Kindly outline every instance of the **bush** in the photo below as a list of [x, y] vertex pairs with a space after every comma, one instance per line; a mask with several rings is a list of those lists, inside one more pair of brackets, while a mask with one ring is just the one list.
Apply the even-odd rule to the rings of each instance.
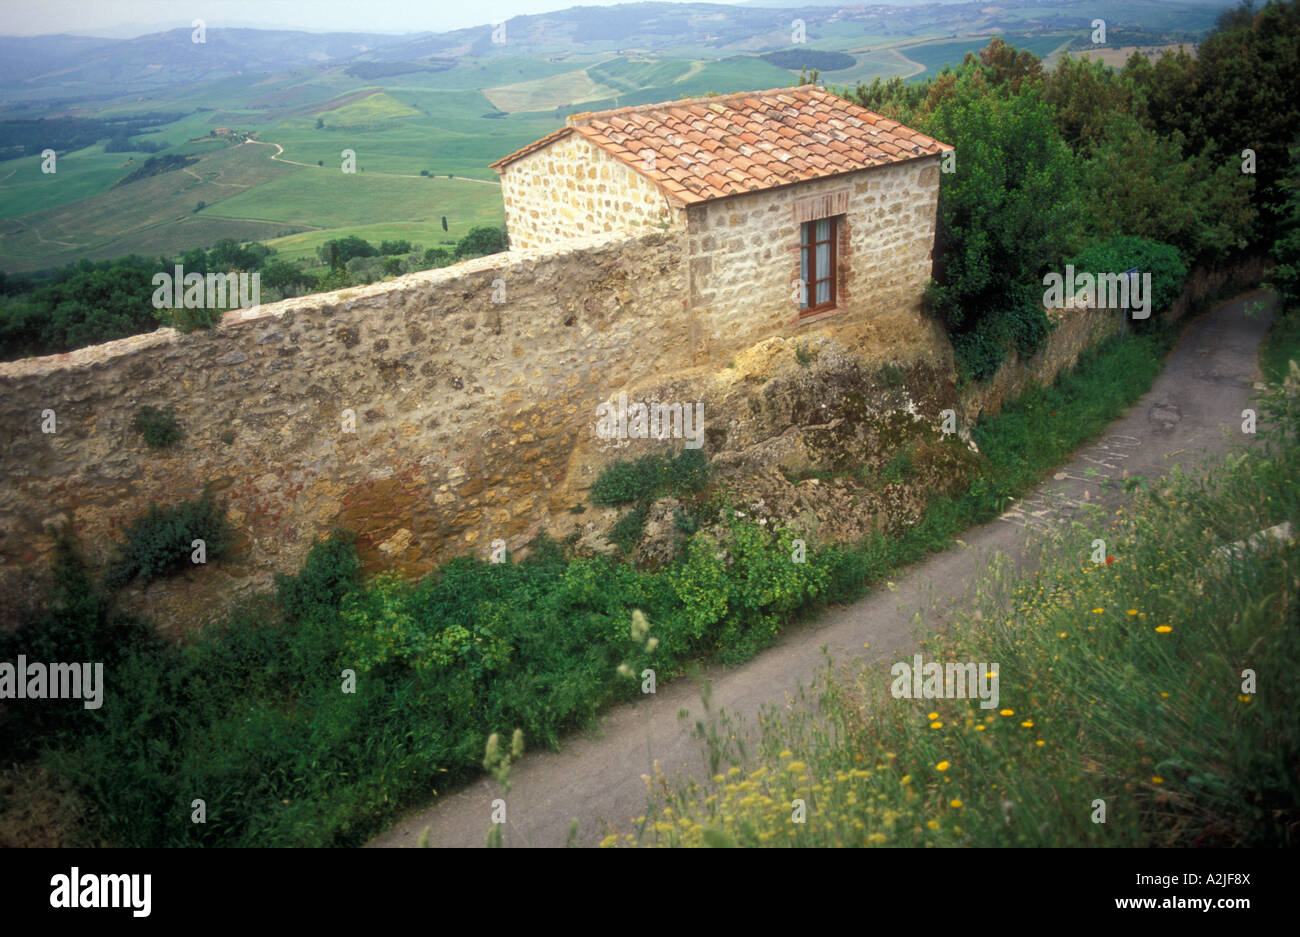
[[376, 257], [379, 252], [373, 245], [358, 236], [350, 236], [331, 240], [324, 243], [316, 250], [322, 262], [333, 266], [344, 264], [357, 257]]
[[920, 121], [920, 130], [957, 148], [959, 171], [943, 174], [940, 188], [935, 252], [935, 283], [928, 291], [929, 304], [945, 325], [964, 370], [979, 380], [992, 374], [1013, 346], [1025, 355], [1035, 352], [1048, 333], [1048, 321], [1041, 307], [1042, 273], [1060, 268], [1062, 258], [1076, 249], [1084, 215], [1078, 184], [1080, 172], [1077, 159], [1060, 137], [1053, 111], [1033, 88], [1011, 95], [1007, 85], [990, 86], [980, 70], [966, 71], [953, 81], [933, 111]]
[[[79, 549], [69, 531], [63, 529], [56, 537], [52, 576], [42, 606], [15, 630], [0, 632], [0, 660], [14, 662], [20, 653], [33, 662], [100, 662], [105, 666], [105, 683], [112, 685], [119, 662], [131, 655], [148, 656], [160, 645], [153, 627], [115, 612], [112, 602], [89, 574]], [[45, 701], [42, 705], [8, 706], [0, 719], [0, 757], [9, 758], [24, 756], [83, 733], [93, 727], [82, 699]]]
[[206, 487], [201, 496], [166, 509], [152, 503], [147, 512], [131, 523], [124, 531], [125, 542], [119, 546], [117, 556], [110, 565], [105, 581], [108, 588], [119, 588], [140, 577], [146, 583], [164, 575], [173, 573], [192, 564], [193, 540], [203, 540], [207, 560], [219, 557], [230, 545], [231, 531], [225, 519], [225, 512]]
[[903, 448], [895, 454], [886, 465], [882, 473], [886, 481], [893, 483], [901, 483], [915, 474], [915, 466], [912, 451]]
[[299, 620], [311, 617], [312, 613], [321, 609], [337, 609], [343, 596], [360, 584], [360, 565], [355, 548], [355, 535], [347, 530], [339, 529], [331, 533], [329, 539], [316, 542], [312, 547], [299, 573], [293, 577], [277, 573], [275, 579], [278, 598], [288, 620]]
[[133, 426], [150, 448], [157, 449], [169, 446], [180, 440], [184, 434], [174, 416], [174, 409], [170, 406], [165, 410], [161, 410], [151, 405], [145, 405], [138, 410], [133, 421]]
[[1150, 273], [1151, 277], [1150, 318], [1134, 322], [1145, 328], [1171, 307], [1181, 294], [1188, 274], [1188, 268], [1178, 250], [1171, 245], [1136, 237], [1120, 236], [1092, 245], [1067, 261], [1074, 266], [1076, 276], [1085, 272], [1095, 275], [1105, 273], [1120, 274], [1136, 266], [1141, 274]]
[[452, 251], [445, 248], [428, 248], [423, 255], [423, 263], [428, 267], [441, 267], [450, 265], [456, 259]]
[[1008, 289], [1003, 305], [996, 312], [987, 311], [969, 329], [951, 335], [960, 383], [990, 379], [1013, 348], [1026, 358], [1035, 354], [1050, 333], [1052, 325], [1041, 304], [1041, 297], [1030, 289], [1022, 286]]
[[507, 239], [506, 232], [501, 228], [490, 226], [475, 226], [456, 244], [455, 251], [456, 259], [463, 259], [487, 255], [507, 250]]
[[647, 516], [646, 507], [637, 507], [619, 519], [611, 531], [608, 539], [615, 544], [625, 553], [631, 553], [636, 547], [642, 536]]
[[707, 458], [701, 449], [685, 449], [676, 456], [648, 455], [634, 461], [612, 463], [604, 468], [591, 487], [590, 498], [592, 504], [598, 506], [614, 506], [648, 499], [661, 494], [688, 494], [700, 492], [708, 482]]

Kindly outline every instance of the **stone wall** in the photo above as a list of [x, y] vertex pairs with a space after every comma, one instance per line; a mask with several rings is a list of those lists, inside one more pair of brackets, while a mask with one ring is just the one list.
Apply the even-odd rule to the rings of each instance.
[[[997, 413], [1005, 401], [1016, 398], [1031, 382], [1051, 384], [1060, 372], [1075, 365], [1081, 352], [1120, 330], [1119, 309], [1079, 308], [1047, 311], [1055, 326], [1043, 347], [1027, 360], [1013, 350], [990, 381], [964, 388], [960, 394], [962, 419], [967, 426], [985, 413]], [[1191, 271], [1182, 292], [1169, 309], [1155, 312], [1167, 321], [1177, 322], [1190, 311], [1218, 293], [1237, 288], [1247, 288], [1261, 282], [1269, 266], [1267, 257], [1247, 256], [1214, 268], [1199, 267]]]
[[673, 226], [680, 230], [684, 220], [682, 209], [671, 208], [662, 191], [646, 178], [575, 132], [502, 167], [501, 179], [512, 248], [531, 249], [557, 245], [577, 237], [614, 232], [643, 233], [647, 227]]
[[931, 274], [939, 182], [938, 156], [866, 170], [780, 189], [718, 200], [687, 208], [689, 301], [695, 316], [693, 327], [700, 347], [709, 359], [723, 358], [770, 335], [787, 334], [801, 327], [798, 304], [793, 300], [793, 285], [800, 275], [800, 228], [793, 211], [796, 202], [848, 189], [847, 233], [839, 239], [840, 308], [825, 320], [863, 321], [888, 312], [919, 312], [923, 289]]
[[[206, 481], [228, 505], [240, 538], [232, 558], [150, 588], [157, 593], [183, 592], [185, 579], [201, 578], [222, 598], [265, 585], [274, 571], [294, 571], [314, 539], [338, 524], [357, 531], [365, 565], [417, 574], [458, 553], [488, 551], [488, 542], [501, 538], [517, 549], [575, 497], [562, 483], [579, 442], [592, 436], [595, 404], [631, 378], [681, 370], [690, 357], [682, 312], [685, 276], [679, 239], [656, 232], [636, 240], [594, 238], [552, 252], [514, 251], [366, 287], [290, 300], [227, 314], [219, 328], [185, 335], [166, 329], [65, 354], [0, 364], [0, 593], [18, 598], [52, 554], [51, 525], [72, 521], [91, 557], [104, 559], [123, 526], [154, 502], [169, 504], [197, 495]], [[148, 450], [131, 423], [142, 404], [173, 408], [186, 436], [174, 449]], [[45, 410], [55, 411], [56, 433], [40, 431]], [[356, 433], [343, 432], [344, 410], [355, 412]], [[657, 312], [647, 341], [647, 310]]]
[[1118, 311], [1102, 308], [1086, 307], [1046, 311], [1055, 326], [1041, 349], [1026, 360], [1014, 348], [990, 380], [962, 389], [960, 414], [963, 425], [971, 425], [984, 414], [996, 414], [1004, 402], [1016, 398], [1032, 382], [1044, 385], [1050, 385], [1059, 373], [1074, 366], [1081, 352], [1119, 330]]

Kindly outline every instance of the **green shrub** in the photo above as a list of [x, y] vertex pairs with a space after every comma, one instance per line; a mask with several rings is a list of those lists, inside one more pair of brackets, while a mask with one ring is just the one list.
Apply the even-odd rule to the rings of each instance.
[[888, 388], [895, 388], [901, 386], [904, 382], [904, 375], [902, 369], [892, 363], [885, 363], [878, 371], [877, 378], [881, 385]]
[[475, 226], [457, 242], [454, 253], [458, 260], [487, 255], [507, 250], [508, 240], [505, 229], [492, 226]]
[[900, 483], [911, 477], [915, 472], [915, 466], [912, 452], [908, 449], [901, 449], [892, 457], [883, 470], [882, 474], [885, 479], [892, 483]]
[[609, 540], [615, 544], [626, 554], [633, 551], [641, 539], [647, 517], [647, 513], [645, 507], [638, 507], [621, 517], [612, 529], [609, 535]]
[[182, 438], [183, 433], [175, 417], [173, 408], [169, 406], [163, 411], [151, 405], [145, 405], [136, 413], [133, 423], [135, 430], [140, 433], [147, 446], [154, 449], [164, 448], [173, 444]]
[[[161, 646], [153, 627], [116, 611], [111, 600], [91, 577], [75, 540], [66, 529], [56, 536], [51, 580], [40, 608], [19, 615], [18, 628], [0, 632], [0, 661], [14, 662], [21, 653], [31, 662], [103, 663], [105, 684], [111, 685], [116, 679], [120, 662], [133, 655], [149, 658]], [[40, 705], [8, 705], [0, 716], [0, 757], [7, 759], [21, 757], [85, 734], [95, 726], [82, 699], [48, 700]]]
[[1053, 327], [1042, 306], [1041, 296], [1028, 289], [1008, 287], [1004, 305], [988, 311], [966, 330], [951, 334], [960, 383], [987, 380], [994, 375], [1010, 351], [1015, 348], [1024, 359], [1032, 356], [1046, 340]]
[[1149, 319], [1133, 321], [1140, 328], [1149, 328], [1159, 315], [1167, 311], [1181, 294], [1188, 274], [1188, 268], [1177, 248], [1171, 245], [1142, 238], [1121, 236], [1092, 245], [1070, 259], [1068, 263], [1073, 265], [1076, 277], [1081, 273], [1101, 274], [1105, 273], [1120, 274], [1134, 267], [1139, 268], [1139, 274], [1151, 273], [1150, 317]]
[[206, 487], [200, 497], [164, 509], [155, 504], [123, 530], [125, 538], [107, 572], [106, 583], [110, 588], [119, 588], [136, 578], [142, 579], [145, 583], [187, 567], [192, 563], [193, 540], [203, 540], [207, 561], [219, 557], [230, 545], [231, 531], [225, 519], [224, 507], [220, 507]]
[[355, 548], [355, 536], [351, 531], [339, 529], [332, 532], [329, 538], [315, 543], [310, 550], [299, 573], [293, 576], [277, 574], [275, 580], [279, 602], [287, 618], [291, 620], [307, 619], [319, 609], [333, 610], [338, 608], [344, 595], [360, 584], [360, 564]]
[[604, 468], [591, 487], [590, 496], [591, 504], [599, 506], [613, 506], [651, 499], [662, 494], [686, 495], [699, 492], [706, 486], [708, 479], [707, 457], [701, 449], [685, 449], [675, 456], [651, 454], [630, 462], [611, 463]]

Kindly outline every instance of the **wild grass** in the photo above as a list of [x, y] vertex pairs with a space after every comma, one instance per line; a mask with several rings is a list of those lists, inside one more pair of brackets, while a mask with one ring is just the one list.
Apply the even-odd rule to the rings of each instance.
[[[975, 699], [895, 699], [887, 665], [856, 662], [839, 672], [829, 666], [793, 712], [768, 711], [748, 752], [723, 744], [734, 731], [714, 729], [709, 753], [713, 764], [733, 763], [707, 784], [678, 787], [652, 777], [650, 806], [633, 831], [610, 834], [604, 844], [864, 846], [1294, 846], [1300, 815], [1300, 560], [1295, 532], [1300, 522], [1300, 399], [1276, 387], [1262, 404], [1261, 444], [1199, 472], [1166, 478], [1112, 518], [1107, 540], [1113, 560], [1095, 564], [1078, 548], [1079, 531], [1063, 530], [1045, 544], [1034, 574], [1021, 578], [1002, 565], [989, 567], [978, 586], [979, 601], [945, 631], [921, 643], [923, 660], [983, 663], [999, 676], [1000, 700], [992, 711]], [[1288, 521], [1292, 535], [1235, 552], [1220, 549]], [[1275, 335], [1278, 355], [1300, 356], [1292, 330]], [[1013, 418], [994, 437], [1004, 444], [1024, 439]], [[1026, 422], [1043, 406], [1061, 406], [1055, 399], [1020, 408]]]

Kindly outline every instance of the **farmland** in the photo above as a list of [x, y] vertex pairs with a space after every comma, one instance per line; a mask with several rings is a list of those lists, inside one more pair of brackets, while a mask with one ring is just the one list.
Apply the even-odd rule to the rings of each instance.
[[[848, 89], [877, 77], [921, 81], [986, 45], [993, 34], [1051, 61], [1063, 50], [1089, 48], [1087, 23], [1092, 16], [1112, 16], [1118, 41], [1095, 52], [1117, 66], [1124, 46], [1150, 47], [1190, 39], [1211, 26], [1216, 12], [1210, 5], [1137, 1], [1130, 4], [1007, 4], [997, 7], [862, 8], [840, 15], [831, 7], [806, 10], [807, 44], [791, 46], [790, 10], [654, 4], [568, 10], [512, 19], [509, 45], [494, 45], [483, 30], [377, 37], [238, 31], [258, 67], [244, 70], [233, 56], [227, 72], [189, 81], [191, 64], [174, 45], [188, 33], [144, 36], [129, 48], [96, 43], [93, 54], [66, 60], [67, 43], [51, 40], [49, 77], [0, 78], [0, 143], [8, 121], [87, 117], [122, 120], [150, 115], [183, 116], [139, 131], [133, 139], [153, 152], [105, 152], [105, 141], [59, 154], [56, 173], [44, 173], [36, 155], [0, 161], [0, 269], [10, 273], [51, 270], [84, 257], [98, 260], [127, 253], [173, 254], [227, 237], [263, 240], [295, 257], [306, 256], [331, 235], [398, 236], [428, 244], [459, 238], [473, 225], [502, 223], [503, 209], [491, 162], [557, 128], [570, 113], [795, 84], [800, 73], [760, 57], [772, 49], [839, 53], [852, 63], [821, 74], [826, 85]], [[113, 188], [150, 156], [197, 156], [197, 164]], [[149, 62], [178, 60], [172, 85]], [[340, 173], [344, 150], [355, 152], [356, 174]], [[800, 60], [798, 54], [781, 57], [784, 66]]]

